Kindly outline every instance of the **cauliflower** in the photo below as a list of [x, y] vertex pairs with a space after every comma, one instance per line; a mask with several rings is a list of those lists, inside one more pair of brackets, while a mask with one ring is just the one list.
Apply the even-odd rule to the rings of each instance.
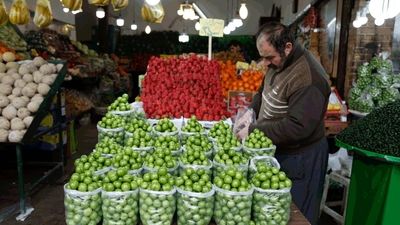
[[42, 83], [41, 82], [38, 86], [37, 90], [39, 94], [43, 95], [44, 96], [48, 93], [50, 89], [49, 85]]
[[25, 65], [21, 65], [18, 70], [18, 73], [22, 75], [23, 75], [27, 74], [31, 72], [28, 66], [26, 65], [28, 64], [23, 64]]
[[10, 68], [12, 69], [8, 69], [6, 73], [8, 75], [15, 74], [13, 73], [18, 73], [18, 69], [14, 68]]
[[51, 85], [54, 83], [54, 77], [51, 75], [47, 75], [49, 76], [44, 76], [41, 81], [41, 82], [50, 86]]
[[27, 83], [29, 83], [33, 81], [33, 76], [30, 74], [27, 74], [23, 75], [23, 80]]
[[7, 69], [4, 63], [0, 62], [0, 73], [2, 73], [6, 72]]
[[21, 75], [18, 73], [14, 73], [10, 76], [15, 80], [13, 81], [20, 79], [21, 79]]
[[33, 113], [34, 113], [39, 109], [40, 103], [38, 102], [33, 101], [31, 102], [27, 105], [28, 110]]
[[6, 84], [10, 85], [14, 84], [15, 79], [11, 76], [13, 75], [9, 76], [6, 76], [2, 77], [1, 82], [2, 84]]
[[15, 97], [20, 97], [22, 94], [22, 89], [18, 87], [15, 87], [12, 91], [12, 95], [17, 96]]
[[15, 62], [9, 62], [6, 64], [6, 68], [9, 69], [16, 69], [16, 72], [18, 70], [19, 66], [19, 64]]
[[34, 95], [31, 99], [31, 101], [33, 101], [41, 103], [44, 99], [42, 95], [41, 94], [38, 94]]
[[10, 120], [16, 117], [17, 113], [17, 111], [15, 107], [11, 105], [8, 105], [7, 107], [3, 109], [2, 114], [3, 117], [9, 120]]
[[19, 79], [14, 82], [14, 87], [21, 88], [21, 89], [25, 87], [26, 86], [26, 82], [22, 79]]
[[26, 128], [30, 128], [29, 127], [31, 124], [33, 120], [33, 117], [32, 116], [28, 116], [24, 118], [23, 121], [25, 124]]
[[33, 74], [33, 81], [38, 84], [41, 83], [43, 76], [43, 74], [39, 71], [35, 71]]
[[27, 108], [21, 107], [23, 108], [19, 108], [17, 112], [17, 114], [18, 118], [23, 119], [24, 119], [29, 116], [30, 116], [30, 112]]
[[22, 139], [26, 131], [27, 130], [12, 130], [14, 131], [10, 131], [8, 136], [8, 140], [11, 142], [20, 142]]
[[7, 142], [8, 136], [9, 135], [8, 130], [2, 129], [0, 129], [0, 142]]
[[11, 104], [17, 109], [21, 108], [26, 106], [27, 103], [21, 98], [19, 97], [15, 97], [15, 98], [11, 100]]
[[11, 130], [21, 130], [25, 129], [25, 125], [22, 119], [18, 118], [13, 118], [11, 121]]
[[2, 108], [8, 106], [9, 102], [10, 102], [8, 98], [8, 97], [1, 95], [0, 96], [0, 108]]
[[2, 129], [9, 130], [10, 128], [10, 124], [9, 120], [3, 117], [0, 117], [0, 129]]
[[36, 67], [40, 67], [48, 62], [41, 57], [35, 57], [33, 60], [33, 62]]
[[31, 97], [35, 95], [36, 91], [37, 90], [33, 88], [27, 85], [28, 86], [26, 86], [22, 89], [22, 93], [24, 96]]
[[1, 82], [0, 87], [0, 94], [5, 95], [10, 95], [8, 94], [12, 93], [12, 89], [11, 85], [6, 84], [2, 84]]
[[62, 64], [58, 64], [56, 65], [57, 71], [58, 72], [60, 72], [62, 69], [64, 65]]
[[41, 66], [40, 67], [39, 71], [44, 75], [48, 75], [53, 73], [53, 69], [50, 65], [52, 64], [45, 64]]

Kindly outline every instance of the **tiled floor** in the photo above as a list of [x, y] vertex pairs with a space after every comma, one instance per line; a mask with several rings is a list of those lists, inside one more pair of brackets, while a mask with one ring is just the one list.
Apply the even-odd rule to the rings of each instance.
[[[78, 152], [70, 159], [69, 159], [64, 177], [60, 178], [55, 184], [48, 184], [42, 185], [38, 191], [32, 195], [29, 201], [32, 206], [33, 206], [34, 210], [30, 216], [23, 222], [17, 222], [14, 215], [1, 223], [1, 225], [65, 225], [63, 198], [63, 185], [70, 175], [72, 171], [72, 165], [73, 159], [91, 151], [97, 141], [97, 133], [95, 125], [91, 124], [86, 126], [82, 127], [77, 130], [78, 148]], [[332, 225], [336, 224], [332, 219], [325, 215], [322, 215], [320, 225]], [[9, 201], [13, 199], [17, 200], [17, 192], [13, 191], [7, 196], [0, 198], [0, 200], [5, 201], [5, 200]], [[16, 185], [14, 183], [14, 189], [16, 189]], [[4, 193], [0, 192], [0, 197]], [[0, 184], [0, 190], [1, 192], [1, 182]]]

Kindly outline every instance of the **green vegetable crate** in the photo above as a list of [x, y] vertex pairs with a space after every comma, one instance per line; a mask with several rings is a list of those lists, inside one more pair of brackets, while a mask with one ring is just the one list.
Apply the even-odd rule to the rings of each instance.
[[399, 224], [398, 218], [400, 211], [400, 158], [376, 153], [357, 148], [346, 144], [338, 140], [335, 141], [338, 146], [354, 152], [351, 179], [347, 207], [345, 225], [357, 225], [361, 224], [366, 225], [390, 225]]

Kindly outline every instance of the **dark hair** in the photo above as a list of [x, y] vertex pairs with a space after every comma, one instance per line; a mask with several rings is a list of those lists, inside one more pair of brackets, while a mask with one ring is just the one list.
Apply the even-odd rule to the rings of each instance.
[[242, 47], [241, 41], [240, 43], [238, 40], [231, 40], [228, 45], [228, 47], [235, 46]]
[[266, 40], [267, 41], [276, 49], [278, 53], [282, 54], [284, 51], [286, 43], [289, 42], [293, 44], [295, 43], [295, 36], [288, 27], [278, 22], [267, 22], [261, 26], [256, 34], [256, 40], [258, 41], [261, 36], [265, 36]]

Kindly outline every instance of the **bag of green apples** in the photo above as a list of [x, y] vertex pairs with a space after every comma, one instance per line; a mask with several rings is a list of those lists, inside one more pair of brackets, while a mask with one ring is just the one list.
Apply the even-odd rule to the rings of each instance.
[[253, 132], [242, 141], [243, 150], [247, 157], [250, 158], [257, 156], [273, 156], [275, 155], [276, 147], [268, 137], [266, 137], [264, 133], [257, 129], [256, 128]]
[[233, 167], [241, 171], [247, 176], [248, 170], [248, 159], [244, 156], [243, 152], [240, 152], [233, 149], [226, 150], [224, 149], [219, 149], [214, 157], [213, 163], [214, 171], [214, 177], [218, 176], [220, 173], [225, 172], [228, 168]]
[[179, 134], [179, 130], [181, 126], [182, 121], [180, 120], [175, 120], [171, 121], [170, 119], [166, 118], [159, 120], [153, 127], [153, 133], [157, 136], [176, 136]]
[[98, 142], [101, 142], [104, 138], [108, 137], [109, 138], [114, 139], [114, 141], [121, 145], [124, 144], [124, 121], [118, 116], [114, 115], [110, 113], [107, 113], [102, 119], [102, 120], [98, 122], [97, 126], [98, 134]]
[[181, 176], [176, 179], [176, 183], [178, 194], [177, 204], [178, 208], [177, 214], [178, 216], [178, 225], [208, 225], [212, 219], [214, 204], [214, 194], [215, 192], [212, 186], [211, 177], [205, 169], [198, 169], [188, 168], [183, 170]]
[[[101, 195], [101, 187], [94, 190], [88, 191], [86, 183], [81, 182], [78, 190], [71, 189], [70, 184], [73, 182], [78, 182], [80, 181], [72, 181], [64, 186], [64, 200], [66, 219], [66, 225], [96, 225], [101, 221], [102, 215], [101, 204], [102, 206]], [[85, 186], [85, 188], [82, 187]]]
[[251, 181], [255, 189], [253, 196], [253, 218], [256, 224], [262, 225], [277, 224], [287, 224], [290, 218], [291, 195], [290, 191], [292, 183], [283, 171], [279, 171], [278, 167], [268, 166], [264, 164], [258, 164], [257, 171], [254, 175]]
[[169, 174], [167, 168], [161, 168], [156, 172], [148, 172], [143, 175], [139, 197], [140, 213], [140, 217], [143, 225], [170, 225], [172, 221], [176, 208], [176, 201], [175, 197], [176, 189], [174, 188], [175, 180], [173, 176]]
[[249, 179], [252, 179], [254, 175], [258, 170], [258, 168], [262, 168], [263, 171], [264, 169], [263, 168], [268, 167], [273, 167], [278, 169], [278, 170], [280, 169], [280, 165], [276, 158], [269, 156], [255, 156], [257, 157], [253, 157], [250, 161], [249, 170]]
[[196, 135], [206, 135], [206, 132], [204, 128], [200, 123], [195, 116], [193, 116], [189, 119], [184, 119], [183, 125], [180, 132], [181, 139], [184, 144], [186, 143], [186, 139], [191, 136]]
[[214, 179], [214, 188], [216, 191], [214, 217], [215, 220], [218, 225], [226, 225], [230, 224], [245, 225], [250, 224], [251, 216], [251, 212], [253, 188], [248, 182], [245, 174], [241, 171], [236, 168], [231, 167], [225, 171], [218, 174]]
[[103, 223], [105, 225], [112, 225], [116, 224], [127, 225], [136, 225], [138, 222], [138, 216], [139, 206], [138, 208], [139, 197], [138, 178], [128, 173], [127, 169], [120, 168], [115, 171], [111, 171], [107, 173], [107, 177], [110, 182], [107, 183], [103, 182], [102, 199]]
[[133, 117], [134, 111], [134, 110], [130, 104], [129, 105], [128, 98], [129, 98], [128, 94], [123, 94], [123, 95], [117, 98], [113, 103], [109, 105], [107, 109], [111, 114], [116, 115], [127, 121], [132, 117]]

